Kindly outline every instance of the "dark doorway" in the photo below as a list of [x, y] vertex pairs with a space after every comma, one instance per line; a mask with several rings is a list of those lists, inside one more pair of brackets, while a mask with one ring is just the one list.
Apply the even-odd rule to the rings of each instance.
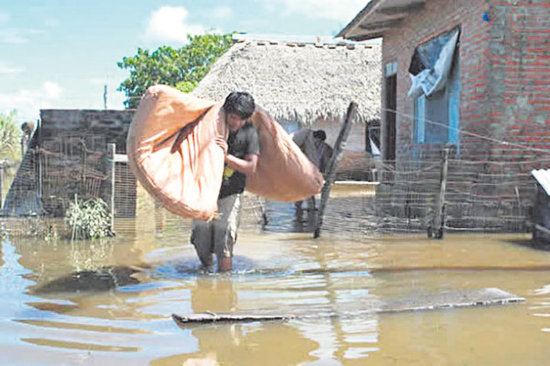
[[395, 114], [396, 106], [396, 74], [385, 77], [385, 108], [384, 139], [383, 159], [389, 163], [394, 163], [396, 156], [396, 112]]

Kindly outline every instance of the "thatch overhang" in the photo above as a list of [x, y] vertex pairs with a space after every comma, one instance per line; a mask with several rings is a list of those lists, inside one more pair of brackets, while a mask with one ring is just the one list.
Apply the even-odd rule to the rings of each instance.
[[250, 92], [258, 103], [280, 122], [298, 122], [305, 125], [313, 123], [319, 117], [340, 119], [345, 113], [350, 102], [355, 101], [359, 106], [359, 111], [356, 121], [362, 122], [380, 119], [381, 50], [379, 45], [350, 44], [346, 43], [332, 44], [299, 43], [266, 41], [241, 41], [234, 44], [213, 66], [211, 70], [192, 93], [196, 96], [213, 100], [223, 99], [229, 92], [237, 90]]
[[385, 31], [397, 26], [409, 15], [423, 10], [425, 5], [426, 0], [371, 0], [354, 18], [348, 25], [337, 34], [337, 37], [341, 37], [348, 40], [361, 41], [382, 37]]

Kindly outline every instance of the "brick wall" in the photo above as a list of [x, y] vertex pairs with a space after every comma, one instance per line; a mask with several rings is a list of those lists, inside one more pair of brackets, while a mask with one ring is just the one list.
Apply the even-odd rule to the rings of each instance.
[[[475, 135], [486, 136], [495, 139], [530, 145], [536, 148], [550, 148], [549, 113], [550, 109], [550, 5], [547, 0], [519, 0], [497, 1], [473, 0], [428, 0], [423, 11], [409, 16], [401, 25], [384, 34], [383, 49], [383, 65], [394, 60], [398, 62], [397, 89], [397, 146], [405, 150], [412, 145], [414, 105], [407, 93], [411, 85], [408, 73], [409, 63], [416, 46], [457, 25], [461, 26], [459, 57], [461, 79], [460, 126], [466, 133], [461, 135], [461, 158], [467, 160], [515, 160], [522, 159], [533, 160], [541, 154], [512, 146], [489, 142]], [[489, 17], [489, 22], [482, 19], [485, 11]]]
[[[413, 138], [414, 101], [406, 96], [411, 84], [408, 69], [415, 47], [432, 38], [459, 25], [461, 29], [459, 44], [460, 86], [461, 90], [460, 105], [460, 154], [449, 167], [449, 175], [458, 181], [448, 183], [446, 201], [454, 200], [454, 208], [449, 201], [449, 214], [466, 226], [483, 226], [489, 210], [496, 212], [493, 217], [512, 216], [518, 218], [527, 215], [533, 200], [533, 186], [529, 179], [529, 171], [533, 168], [544, 167], [550, 164], [550, 121], [548, 117], [550, 108], [550, 4], [547, 0], [427, 0], [423, 11], [409, 16], [400, 25], [384, 34], [382, 63], [397, 62], [397, 169], [406, 170], [415, 164], [401, 162], [423, 156], [426, 160], [436, 158], [441, 145], [415, 145]], [[393, 187], [389, 188], [392, 206], [404, 206], [400, 201], [408, 200]], [[422, 181], [421, 175], [415, 185], [420, 188]], [[384, 101], [385, 90], [382, 92], [382, 105], [386, 108]], [[410, 192], [411, 187], [409, 183], [404, 191]], [[511, 143], [505, 144], [497, 142], [503, 140]], [[514, 219], [515, 228], [520, 220]], [[385, 132], [382, 127], [383, 141]], [[513, 144], [527, 145], [522, 147]]]
[[126, 137], [129, 126], [133, 117], [134, 111], [130, 110], [41, 110], [41, 126], [40, 137], [42, 141], [46, 142], [58, 140], [59, 141], [73, 137], [82, 139], [88, 149], [104, 149], [107, 143], [116, 143], [117, 153], [124, 154], [126, 150]]
[[[33, 214], [53, 216], [63, 216], [77, 194], [80, 201], [98, 197], [104, 198], [106, 185], [106, 165], [105, 154], [108, 143], [115, 143], [117, 153], [122, 154], [126, 153], [126, 137], [134, 111], [98, 110], [42, 110], [40, 126], [34, 134], [33, 138], [8, 194], [3, 214], [16, 216]], [[115, 215], [119, 217], [133, 216], [135, 212], [136, 182], [134, 176], [129, 170], [127, 164], [117, 164], [116, 169]]]
[[[39, 144], [41, 148], [42, 164], [42, 200], [45, 213], [56, 216], [63, 216], [75, 194], [82, 200], [98, 197], [105, 198], [105, 173], [106, 163], [104, 154], [108, 143], [115, 143], [117, 153], [122, 154], [126, 153], [126, 136], [134, 114], [133, 110], [41, 110], [41, 127], [39, 133]], [[130, 217], [135, 215], [136, 180], [126, 163], [117, 163], [115, 171], [115, 216], [120, 217]]]
[[[550, 152], [550, 4], [547, 0], [521, 0], [491, 1], [490, 15], [491, 21], [489, 57], [491, 72], [491, 88], [492, 124], [488, 127], [492, 135], [514, 143], [531, 146], [536, 149], [545, 149]], [[513, 146], [506, 146], [491, 144], [491, 158], [509, 161], [522, 161], [526, 163], [519, 166], [521, 172], [525, 173], [540, 166], [539, 159], [550, 155], [546, 152], [530, 151]]]
[[[458, 25], [461, 27], [459, 63], [461, 75], [461, 127], [465, 128], [466, 123], [472, 132], [484, 134], [486, 130], [485, 124], [490, 123], [492, 119], [489, 115], [488, 107], [489, 77], [489, 42], [490, 24], [482, 20], [483, 12], [489, 9], [489, 5], [483, 0], [428, 0], [424, 10], [416, 14], [411, 15], [398, 27], [391, 30], [384, 35], [383, 48], [383, 65], [389, 62], [397, 61], [398, 66], [397, 79], [397, 147], [404, 150], [412, 144], [414, 107], [413, 100], [406, 96], [411, 84], [408, 69], [415, 47], [420, 44]], [[472, 150], [464, 148], [467, 155], [481, 156]], [[461, 139], [462, 147], [474, 141]]]

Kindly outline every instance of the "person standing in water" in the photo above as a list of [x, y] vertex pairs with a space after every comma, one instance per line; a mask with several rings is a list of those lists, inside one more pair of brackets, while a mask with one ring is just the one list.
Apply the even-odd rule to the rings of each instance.
[[258, 132], [249, 120], [255, 109], [255, 103], [253, 97], [247, 92], [232, 92], [226, 97], [222, 109], [222, 116], [229, 131], [227, 141], [216, 141], [219, 145], [223, 147], [226, 152], [225, 159], [225, 166], [222, 183], [218, 198], [218, 218], [210, 221], [193, 220], [192, 226], [191, 241], [203, 266], [208, 268], [213, 265], [213, 254], [217, 259], [217, 267], [220, 272], [232, 270], [233, 247], [236, 243], [242, 205], [242, 196], [246, 183], [246, 175], [253, 174], [256, 170], [260, 150]]
[[[325, 142], [326, 138], [326, 133], [323, 129], [315, 130], [304, 128], [291, 134], [293, 140], [296, 144], [309, 159], [319, 170], [324, 175], [325, 173], [333, 153], [333, 149]], [[312, 214], [316, 209], [315, 197], [313, 196], [307, 199], [307, 208], [310, 218], [315, 217]], [[301, 218], [302, 214], [302, 201], [295, 202], [296, 214], [297, 217]]]

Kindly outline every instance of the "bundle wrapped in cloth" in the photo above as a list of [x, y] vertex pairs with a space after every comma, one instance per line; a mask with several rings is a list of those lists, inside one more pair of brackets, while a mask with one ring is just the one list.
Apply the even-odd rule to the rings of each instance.
[[[150, 194], [158, 200], [170, 211], [180, 216], [206, 220], [214, 219], [217, 214], [217, 199], [221, 185], [224, 166], [224, 150], [214, 142], [217, 137], [227, 138], [228, 130], [224, 121], [223, 103], [203, 100], [181, 92], [168, 86], [157, 85], [149, 88], [141, 100], [129, 130], [127, 141], [127, 150], [129, 166], [138, 180]], [[246, 190], [275, 201], [291, 202], [305, 199], [319, 192], [324, 182], [320, 172], [299, 149], [277, 121], [271, 118], [267, 112], [258, 107], [250, 119], [258, 131], [260, 142], [260, 152], [256, 173], [247, 176]]]

